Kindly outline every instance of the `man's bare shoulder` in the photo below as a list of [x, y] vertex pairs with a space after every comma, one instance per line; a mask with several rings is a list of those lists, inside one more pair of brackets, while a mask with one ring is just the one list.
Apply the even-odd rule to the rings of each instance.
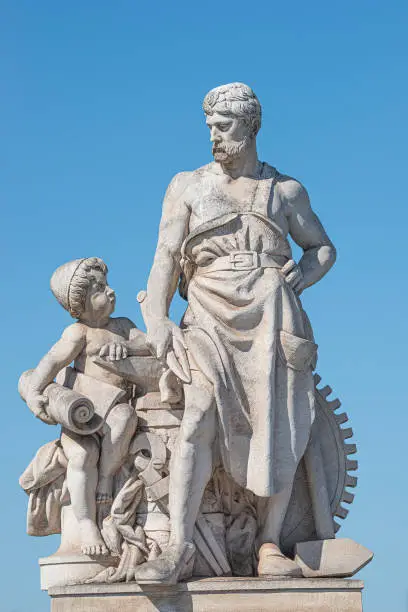
[[292, 204], [301, 203], [306, 200], [308, 202], [308, 195], [306, 190], [304, 186], [296, 179], [288, 175], [278, 173], [277, 178], [277, 185], [279, 192], [281, 196], [287, 203]]
[[205, 175], [209, 173], [214, 173], [215, 167], [216, 169], [216, 165], [213, 161], [209, 163], [204, 165], [196, 169], [192, 172], [195, 178], [200, 178]]
[[173, 177], [168, 186], [166, 193], [166, 198], [178, 199], [183, 192], [187, 188], [192, 172], [185, 171], [187, 172], [182, 172], [178, 173]]
[[211, 162], [192, 171], [184, 171], [179, 173], [174, 176], [169, 186], [174, 186], [175, 189], [180, 188], [184, 188], [189, 185], [193, 183], [201, 180], [203, 176], [207, 175], [209, 173], [213, 173], [213, 167], [215, 163]]
[[187, 189], [197, 184], [202, 182], [203, 178], [213, 173], [212, 169], [213, 163], [209, 163], [192, 171], [184, 171], [176, 174], [171, 181], [167, 190], [166, 197], [175, 200], [179, 199], [185, 193]]

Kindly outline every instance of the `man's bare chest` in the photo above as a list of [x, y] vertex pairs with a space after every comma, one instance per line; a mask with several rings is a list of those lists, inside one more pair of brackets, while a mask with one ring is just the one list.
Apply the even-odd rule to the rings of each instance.
[[257, 190], [257, 181], [249, 179], [230, 182], [212, 179], [208, 180], [203, 179], [200, 183], [195, 184], [193, 188], [189, 190], [189, 205], [191, 212], [191, 223], [202, 223], [223, 215], [234, 212], [242, 213], [250, 211], [253, 204], [255, 194]]
[[190, 224], [190, 231], [202, 224], [222, 216], [234, 213], [242, 214], [254, 212], [262, 214], [279, 222], [279, 218], [282, 214], [282, 205], [271, 189], [271, 182], [243, 177], [233, 181], [218, 180], [212, 177], [203, 179], [195, 184], [188, 191], [187, 203], [191, 211]]

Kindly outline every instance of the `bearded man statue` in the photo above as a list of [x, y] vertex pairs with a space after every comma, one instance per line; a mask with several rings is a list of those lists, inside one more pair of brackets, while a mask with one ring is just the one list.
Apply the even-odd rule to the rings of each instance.
[[[165, 196], [157, 248], [143, 305], [149, 345], [156, 356], [170, 367], [184, 384], [185, 408], [177, 445], [171, 459], [169, 506], [172, 531], [168, 547], [158, 559], [141, 565], [135, 572], [138, 583], [176, 583], [194, 553], [193, 533], [204, 490], [213, 470], [214, 445], [218, 445], [223, 467], [235, 482], [256, 495], [259, 521], [258, 545], [259, 553], [258, 575], [301, 576], [300, 568], [280, 551], [280, 534], [291, 494], [295, 472], [307, 446], [314, 417], [314, 387], [312, 373], [316, 359], [316, 349], [311, 328], [299, 297], [304, 290], [321, 279], [333, 265], [336, 256], [335, 249], [310, 205], [307, 192], [299, 182], [258, 159], [256, 137], [261, 125], [261, 106], [252, 89], [241, 83], [233, 83], [212, 89], [204, 99], [204, 111], [211, 138], [214, 161], [192, 172], [182, 172], [174, 177]], [[168, 318], [168, 310], [179, 280], [181, 292], [189, 304], [179, 327]], [[293, 260], [288, 235], [304, 250], [298, 264]]]

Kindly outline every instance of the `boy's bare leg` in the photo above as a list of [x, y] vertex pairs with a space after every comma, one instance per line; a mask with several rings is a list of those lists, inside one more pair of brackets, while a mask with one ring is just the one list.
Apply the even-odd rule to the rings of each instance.
[[96, 501], [95, 496], [98, 473], [97, 468], [99, 453], [99, 447], [97, 441], [91, 436], [80, 436], [63, 428], [61, 436], [61, 443], [68, 462], [66, 478], [71, 500], [72, 509], [79, 526], [82, 553], [90, 555], [101, 555], [108, 554], [108, 550], [103, 540], [96, 523]]
[[137, 417], [134, 407], [126, 403], [122, 403], [113, 407], [108, 416], [105, 423], [101, 444], [101, 450], [99, 464], [99, 476], [96, 494], [96, 499], [98, 504], [107, 504], [112, 502], [113, 490], [113, 478], [115, 474], [120, 468], [128, 452], [130, 442], [135, 432], [137, 423]]

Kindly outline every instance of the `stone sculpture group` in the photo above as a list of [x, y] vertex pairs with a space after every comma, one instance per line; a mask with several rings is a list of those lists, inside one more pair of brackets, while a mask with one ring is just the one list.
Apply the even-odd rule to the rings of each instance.
[[[307, 192], [299, 182], [258, 159], [256, 138], [261, 125], [261, 106], [253, 90], [239, 82], [212, 89], [204, 98], [204, 111], [211, 138], [214, 161], [194, 171], [176, 174], [166, 193], [156, 253], [146, 289], [137, 295], [148, 333], [144, 334], [129, 319], [113, 317], [115, 294], [107, 283], [107, 264], [98, 257], [77, 259], [60, 266], [50, 278], [53, 295], [75, 320], [35, 368], [22, 374], [18, 390], [35, 416], [50, 425], [61, 424], [60, 438], [41, 447], [19, 481], [29, 496], [28, 534], [39, 536], [62, 533], [59, 551], [41, 563], [44, 585], [135, 581], [139, 584], [174, 584], [192, 577], [227, 576], [265, 577], [350, 576], [371, 559], [371, 553], [353, 541], [335, 539], [334, 515], [344, 518], [348, 512], [340, 503], [352, 501], [356, 478], [348, 474], [358, 466], [349, 458], [356, 446], [345, 443], [353, 431], [342, 427], [348, 416], [336, 413], [341, 403], [327, 399], [331, 388], [317, 389], [317, 346], [299, 295], [327, 273], [336, 259], [336, 250], [310, 205]], [[188, 305], [180, 325], [169, 320], [169, 308], [177, 287]], [[298, 264], [293, 260], [289, 237], [304, 251]]]

